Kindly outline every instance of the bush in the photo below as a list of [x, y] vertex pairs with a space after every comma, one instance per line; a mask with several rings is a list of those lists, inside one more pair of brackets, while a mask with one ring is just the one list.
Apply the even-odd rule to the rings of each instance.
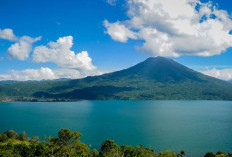
[[208, 152], [203, 156], [206, 157], [215, 157], [215, 156], [212, 152]]
[[9, 139], [8, 138], [6, 134], [0, 134], [0, 142], [5, 142]]
[[16, 139], [18, 136], [18, 134], [13, 130], [9, 130], [3, 133], [9, 138], [12, 139]]
[[23, 131], [19, 136], [19, 140], [23, 141], [27, 141], [28, 137], [25, 131]]

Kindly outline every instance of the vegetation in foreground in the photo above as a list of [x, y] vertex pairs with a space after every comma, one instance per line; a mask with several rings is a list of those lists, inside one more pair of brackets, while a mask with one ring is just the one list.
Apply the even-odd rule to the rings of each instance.
[[[29, 138], [25, 132], [22, 132], [19, 136], [14, 130], [9, 130], [0, 135], [0, 157], [181, 157], [185, 156], [185, 152], [182, 150], [178, 153], [169, 150], [164, 152], [156, 153], [151, 149], [140, 145], [135, 147], [126, 145], [119, 146], [112, 140], [107, 140], [102, 143], [101, 147], [100, 152], [95, 149], [91, 149], [84, 143], [80, 141], [81, 134], [77, 131], [72, 132], [68, 129], [61, 129], [58, 133], [58, 137], [49, 137], [49, 141], [40, 141], [38, 137], [33, 137]], [[210, 152], [206, 153], [204, 157], [232, 157], [232, 153], [226, 154], [219, 151], [216, 155]]]

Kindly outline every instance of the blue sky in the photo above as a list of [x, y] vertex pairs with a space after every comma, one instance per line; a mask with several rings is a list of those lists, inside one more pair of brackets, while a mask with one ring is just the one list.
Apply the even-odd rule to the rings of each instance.
[[[12, 40], [0, 38], [0, 75], [0, 79], [16, 79], [20, 80], [65, 77], [75, 78], [107, 72], [129, 67], [144, 60], [150, 56], [162, 56], [169, 57], [189, 67], [199, 71], [209, 70], [213, 69], [219, 71], [227, 68], [228, 73], [232, 67], [232, 50], [229, 45], [231, 43], [226, 43], [228, 49], [224, 52], [214, 52], [209, 49], [210, 55], [195, 55], [199, 52], [193, 48], [194, 53], [190, 53], [192, 49], [188, 49], [189, 53], [180, 53], [183, 50], [177, 51], [178, 57], [174, 57], [171, 51], [167, 54], [155, 51], [157, 47], [146, 47], [141, 50], [137, 48], [142, 46], [145, 40], [152, 43], [152, 37], [145, 37], [137, 33], [143, 29], [137, 28], [126, 22], [132, 19], [128, 14], [128, 1], [122, 0], [113, 1], [105, 0], [19, 0], [0, 0], [0, 30], [11, 29], [17, 38]], [[54, 47], [49, 47], [48, 42], [56, 42], [59, 38], [70, 36], [73, 38], [63, 39], [66, 43], [73, 42], [70, 46], [60, 48], [56, 48], [56, 52], [61, 56], [51, 59], [52, 56], [45, 58], [45, 51], [40, 54], [40, 50], [47, 50], [46, 53], [50, 53]], [[30, 52], [28, 57], [19, 59], [19, 55], [14, 53], [21, 53], [21, 51], [9, 50], [10, 46], [22, 40], [31, 43], [31, 48], [27, 47]], [[136, 35], [129, 36], [121, 40], [114, 37], [110, 30], [118, 21], [118, 26], [136, 33]], [[232, 6], [232, 2], [225, 0], [213, 0], [211, 5], [217, 5], [217, 10], [226, 10], [231, 17]], [[64, 56], [60, 53], [67, 53], [64, 51], [71, 51], [75, 54], [82, 53], [80, 58], [74, 55], [69, 55], [75, 58], [69, 63], [60, 61]], [[33, 75], [39, 68], [40, 71], [36, 73], [36, 77], [24, 77], [18, 76], [22, 70], [24, 75]], [[51, 75], [51, 70], [56, 70], [56, 73], [47, 77], [42, 77], [37, 75], [46, 75], [47, 69]], [[36, 47], [38, 56], [43, 58], [33, 59]], [[32, 69], [36, 71], [25, 72], [25, 69]], [[109, 23], [109, 27], [104, 23], [105, 19]], [[63, 71], [72, 70], [67, 75]], [[31, 39], [22, 39], [23, 36], [27, 36]], [[57, 71], [62, 71], [64, 73], [57, 75]], [[40, 72], [42, 67], [45, 68], [45, 72]], [[77, 75], [70, 76], [74, 71]], [[200, 0], [204, 3], [208, 3], [208, 1]], [[42, 49], [41, 46], [47, 47], [47, 49]], [[87, 62], [81, 61], [82, 57]], [[155, 17], [151, 16], [151, 18], [156, 20]], [[41, 36], [41, 39], [34, 39]], [[130, 0], [135, 5], [139, 5]], [[87, 55], [83, 51], [87, 51]], [[89, 61], [90, 57], [93, 61]], [[226, 79], [230, 79], [229, 75]], [[109, 4], [110, 1], [114, 4]]]

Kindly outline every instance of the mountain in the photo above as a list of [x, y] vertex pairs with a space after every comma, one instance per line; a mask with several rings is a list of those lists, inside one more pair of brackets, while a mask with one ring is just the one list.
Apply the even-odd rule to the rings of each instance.
[[169, 99], [176, 100], [232, 100], [232, 84], [228, 82], [211, 77], [205, 75], [188, 68], [170, 59], [159, 57], [152, 57], [130, 68], [119, 71], [98, 76], [87, 77], [82, 79], [58, 81], [58, 80], [38, 82], [40, 81], [24, 82], [18, 82], [7, 84], [0, 84], [0, 96], [3, 98], [8, 98], [11, 100], [56, 101], [90, 100], [108, 100], [115, 99], [138, 100], [152, 100], [150, 99], [159, 100]]

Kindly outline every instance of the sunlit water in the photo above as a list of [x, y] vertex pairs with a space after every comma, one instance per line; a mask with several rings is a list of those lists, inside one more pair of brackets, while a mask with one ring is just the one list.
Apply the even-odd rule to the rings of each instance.
[[188, 156], [201, 156], [209, 151], [215, 152], [219, 150], [227, 152], [232, 152], [232, 102], [228, 101], [81, 101], [79, 102], [45, 102], [33, 103], [29, 102], [7, 103], [0, 103], [0, 132], [12, 129], [18, 132], [26, 131], [29, 136], [39, 136], [42, 138], [45, 134], [47, 138], [49, 135], [56, 136], [60, 128], [69, 128], [72, 130], [79, 130], [83, 135], [81, 139], [93, 148], [99, 148], [102, 142], [107, 139], [114, 139], [117, 144], [137, 145], [141, 144], [152, 148], [157, 152], [169, 149], [176, 151], [185, 150]]

